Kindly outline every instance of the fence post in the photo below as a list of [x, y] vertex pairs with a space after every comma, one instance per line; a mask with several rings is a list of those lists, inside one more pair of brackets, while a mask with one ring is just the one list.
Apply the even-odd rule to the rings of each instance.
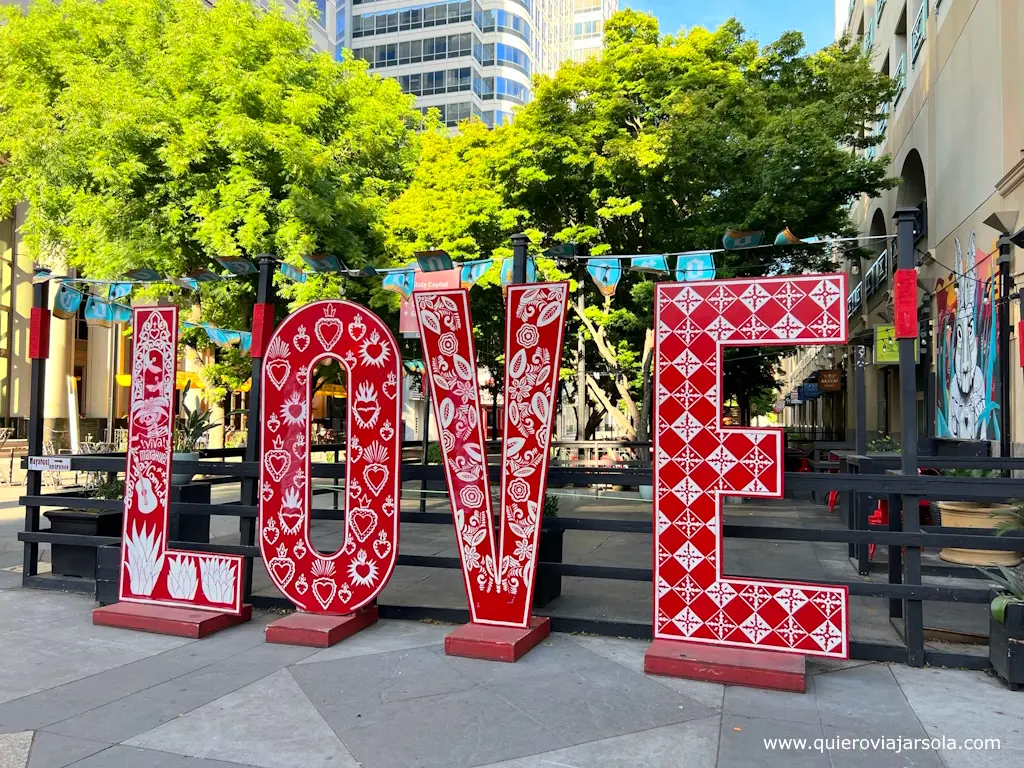
[[[244, 459], [247, 463], [258, 464], [260, 457], [260, 400], [263, 357], [274, 328], [274, 294], [273, 281], [276, 259], [272, 254], [261, 254], [257, 257], [259, 272], [256, 303], [253, 314], [251, 356], [251, 381], [247, 422], [247, 437]], [[258, 509], [260, 499], [259, 475], [243, 479], [241, 486], [241, 503]], [[239, 521], [240, 543], [244, 546], [254, 546], [256, 541], [257, 518], [243, 518]], [[242, 596], [244, 602], [251, 599], [253, 566], [253, 558], [246, 558]]]
[[529, 238], [524, 234], [516, 234], [511, 237], [513, 253], [513, 257], [512, 284], [521, 284], [527, 282], [527, 267]]
[[[899, 338], [899, 371], [902, 426], [902, 462], [901, 473], [905, 476], [916, 476], [918, 471], [918, 444], [915, 348], [918, 338]], [[904, 606], [904, 634], [908, 655], [907, 664], [920, 668], [924, 663], [923, 605], [921, 600], [906, 600]], [[917, 219], [921, 212], [917, 207], [901, 207], [894, 213], [897, 221], [898, 269], [914, 269], [916, 265], [914, 232]], [[904, 560], [904, 583], [911, 587], [921, 585], [921, 549], [917, 546], [906, 546]], [[920, 527], [918, 497], [911, 495], [902, 495], [902, 528], [909, 533], [919, 533]], [[898, 510], [890, 510], [890, 516], [901, 514]]]
[[[1012, 293], [1012, 279], [1010, 273], [1011, 243], [1009, 234], [1002, 234], [998, 242], [999, 254], [1000, 298], [998, 304], [998, 341], [1000, 364], [1000, 455], [1005, 458], [1009, 458], [1012, 452], [1011, 435], [1012, 422], [1011, 415], [1010, 329], [1010, 297]], [[1003, 476], [1011, 476], [1007, 470]]]
[[[30, 409], [27, 448], [28, 457], [38, 456], [43, 454], [46, 361], [48, 357], [50, 335], [49, 283], [47, 279], [33, 285], [33, 303], [30, 328], [31, 379], [30, 384]], [[39, 542], [24, 542], [22, 581], [24, 586], [29, 578], [38, 575]], [[42, 487], [42, 471], [28, 469], [26, 479], [26, 496], [40, 496]], [[25, 506], [25, 532], [38, 532], [40, 528], [40, 506]]]

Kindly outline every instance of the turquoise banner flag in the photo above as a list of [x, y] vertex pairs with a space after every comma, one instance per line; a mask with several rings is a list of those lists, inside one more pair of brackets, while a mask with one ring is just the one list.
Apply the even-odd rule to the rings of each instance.
[[764, 235], [764, 231], [742, 231], [729, 229], [723, 237], [723, 245], [726, 250], [735, 250], [756, 247], [760, 245]]
[[421, 271], [426, 272], [447, 271], [455, 268], [450, 256], [447, 252], [440, 250], [433, 250], [415, 253], [417, 263]]
[[216, 345], [222, 347], [229, 346], [236, 343], [239, 343], [240, 339], [239, 332], [219, 328], [209, 325], [204, 326], [210, 340]]
[[67, 320], [73, 318], [79, 310], [84, 295], [79, 291], [66, 284], [61, 283], [55, 296], [54, 301], [53, 315], [60, 319]]
[[630, 269], [634, 271], [666, 275], [670, 273], [668, 266], [667, 257], [664, 255], [649, 255], [645, 256], [632, 257], [630, 264]]
[[240, 342], [240, 351], [247, 354], [251, 352], [252, 336], [251, 332], [239, 332]]
[[210, 282], [218, 282], [223, 280], [223, 277], [205, 268], [200, 268], [188, 274], [187, 277], [199, 283]]
[[408, 299], [411, 295], [414, 289], [415, 277], [415, 271], [411, 269], [407, 271], [392, 272], [385, 275], [382, 282], [383, 289], [399, 293], [403, 298]]
[[279, 263], [278, 269], [282, 275], [296, 282], [302, 283], [306, 283], [306, 276], [305, 272], [298, 268], [285, 263]]
[[681, 254], [677, 260], [675, 275], [675, 280], [681, 282], [705, 280], [711, 280], [715, 278], [716, 272], [713, 253]]
[[123, 323], [130, 322], [132, 318], [132, 308], [123, 304], [111, 303], [111, 321], [117, 323]]
[[587, 261], [587, 270], [602, 294], [609, 297], [614, 295], [622, 274], [622, 269], [618, 259], [610, 259], [592, 258]]
[[[513, 257], [503, 259], [500, 277], [501, 286], [504, 291], [512, 281], [513, 275]], [[527, 269], [526, 282], [531, 283], [536, 282], [537, 271], [535, 262], [532, 256], [527, 259]]]
[[126, 276], [136, 281], [147, 282], [153, 282], [160, 281], [164, 278], [160, 273], [150, 268], [140, 268], [131, 270], [126, 273]]
[[787, 226], [783, 231], [779, 232], [775, 238], [774, 245], [778, 246], [801, 243], [801, 239], [793, 234]]
[[302, 258], [311, 271], [319, 273], [333, 272], [337, 272], [341, 271], [341, 264], [339, 259], [335, 256], [327, 254], [311, 254], [302, 256]]
[[239, 276], [258, 274], [258, 268], [253, 262], [246, 258], [240, 257], [214, 257], [215, 261], [234, 275]]
[[491, 260], [475, 260], [477, 261], [463, 262], [461, 272], [461, 287], [467, 290], [473, 287], [480, 278], [485, 274], [492, 264]]
[[168, 277], [167, 282], [186, 290], [194, 291], [198, 290], [198, 283], [195, 279], [187, 278], [176, 278]]
[[132, 283], [114, 283], [109, 286], [107, 298], [112, 301], [115, 301], [130, 295], [132, 288]]
[[95, 296], [89, 296], [85, 307], [84, 314], [88, 326], [95, 326], [110, 327], [113, 321], [113, 305]]

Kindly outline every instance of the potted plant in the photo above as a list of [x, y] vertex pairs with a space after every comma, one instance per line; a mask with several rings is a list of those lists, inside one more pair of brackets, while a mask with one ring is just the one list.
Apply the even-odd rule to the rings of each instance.
[[[186, 401], [190, 388], [191, 382], [187, 382], [182, 393], [182, 401], [174, 432], [174, 450], [172, 456], [172, 462], [198, 460], [197, 447], [199, 443], [208, 432], [219, 425], [212, 423], [212, 412], [198, 407], [192, 409], [188, 407]], [[184, 472], [172, 474], [172, 484], [177, 485], [185, 485], [191, 482], [194, 474]]]
[[[551, 495], [545, 495], [538, 552], [538, 562], [561, 563], [563, 555], [563, 540], [564, 530], [558, 522], [558, 513], [559, 505], [558, 498]], [[533, 608], [541, 608], [561, 595], [561, 574], [546, 572], [538, 566], [533, 599]]]
[[[49, 510], [43, 514], [49, 520], [51, 533], [93, 536], [120, 537], [124, 510], [115, 510], [76, 508]], [[91, 579], [95, 577], [96, 565], [96, 547], [89, 545], [74, 545], [54, 543], [51, 548], [52, 572], [56, 575]], [[124, 480], [115, 476], [104, 480], [84, 491], [82, 498], [117, 500], [124, 499]]]
[[[940, 525], [945, 528], [979, 528], [1001, 530], [1017, 527], [1016, 522], [1015, 507], [1009, 504], [965, 501], [940, 501], [936, 503], [940, 513]], [[945, 561], [960, 564], [979, 566], [1016, 566], [1020, 561], [1019, 553], [1008, 551], [971, 549], [951, 547], [945, 547], [940, 552], [940, 558]], [[942, 471], [942, 475], [975, 478], [1000, 476], [995, 470], [954, 469]]]
[[989, 647], [991, 664], [996, 671], [1012, 690], [1021, 690], [1024, 685], [1024, 574], [1001, 566], [999, 575], [980, 568], [992, 581], [996, 594], [991, 603]]
[[867, 443], [867, 451], [870, 453], [900, 453], [902, 450], [901, 442], [888, 435], [882, 434]]

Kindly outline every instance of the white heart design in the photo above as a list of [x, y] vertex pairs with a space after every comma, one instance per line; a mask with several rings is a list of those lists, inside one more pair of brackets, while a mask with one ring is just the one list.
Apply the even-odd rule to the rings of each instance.
[[343, 330], [342, 322], [337, 317], [325, 317], [318, 320], [315, 326], [315, 334], [325, 350], [330, 352], [341, 337]]
[[378, 520], [377, 514], [371, 509], [363, 507], [353, 509], [350, 521], [350, 527], [359, 543], [364, 543], [376, 528]]
[[268, 562], [269, 570], [275, 580], [281, 587], [285, 587], [291, 580], [294, 575], [295, 569], [294, 563], [289, 559], [281, 557], [275, 557]]
[[337, 588], [334, 580], [324, 577], [314, 580], [312, 584], [314, 597], [325, 611], [334, 598]]
[[277, 359], [267, 363], [267, 372], [272, 382], [279, 391], [287, 379], [291, 371], [290, 364], [287, 360]]

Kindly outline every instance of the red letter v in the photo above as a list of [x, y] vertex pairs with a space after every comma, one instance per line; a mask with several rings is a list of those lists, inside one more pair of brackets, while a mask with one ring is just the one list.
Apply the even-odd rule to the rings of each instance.
[[552, 427], [558, 385], [568, 294], [568, 283], [509, 286], [506, 306], [505, 379], [505, 414], [501, 485], [501, 538], [495, 543], [474, 346], [467, 290], [425, 291], [414, 294], [433, 406], [441, 441], [448, 487], [472, 621], [476, 623], [525, 628], [529, 625]]

